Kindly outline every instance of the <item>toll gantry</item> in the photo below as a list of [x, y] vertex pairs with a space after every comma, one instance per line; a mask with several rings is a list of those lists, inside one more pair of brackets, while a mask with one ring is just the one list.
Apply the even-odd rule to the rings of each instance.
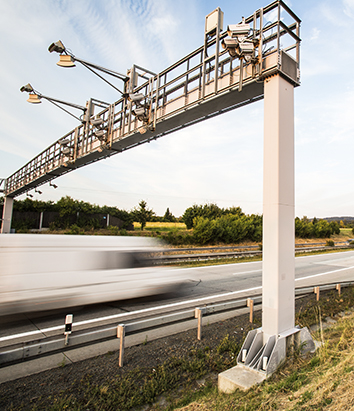
[[[106, 104], [102, 110], [102, 102], [92, 99], [87, 102], [81, 124], [60, 138], [18, 170], [3, 181], [2, 190], [6, 197], [15, 197], [31, 190], [73, 170], [158, 138], [201, 121], [262, 99], [264, 95], [264, 79], [278, 73], [295, 86], [299, 85], [300, 19], [280, 0], [258, 10], [238, 24], [230, 25], [223, 32], [223, 12], [218, 8], [205, 18], [205, 32], [203, 45], [171, 66], [157, 74], [135, 65], [128, 71], [124, 83], [123, 97], [111, 104]], [[60, 58], [62, 65], [71, 65], [74, 59], [63, 48]], [[36, 99], [37, 93], [32, 89], [30, 100]]]
[[[91, 99], [82, 109], [84, 113], [80, 125], [61, 138], [9, 177], [2, 182], [5, 200], [1, 233], [10, 232], [13, 198], [56, 178], [78, 168], [212, 117], [264, 98], [263, 231], [262, 296], [262, 328], [250, 331], [238, 356], [238, 366], [219, 374], [219, 390], [229, 392], [240, 386], [246, 388], [272, 374], [286, 357], [288, 347], [298, 344], [299, 349], [312, 349], [314, 344], [307, 329], [295, 327], [295, 307], [294, 158], [294, 88], [300, 84], [300, 20], [282, 0], [277, 0], [238, 23], [229, 25], [223, 32], [223, 14], [219, 7], [205, 18], [204, 45], [157, 75], [134, 64], [125, 76], [77, 58], [59, 41], [50, 45], [49, 50], [60, 53], [59, 65], [70, 67], [77, 61], [91, 69], [95, 68], [124, 80], [124, 89], [121, 98], [111, 105]], [[33, 102], [47, 97], [37, 93], [29, 83], [20, 90], [30, 92], [29, 100]], [[104, 108], [96, 114], [97, 107]]]

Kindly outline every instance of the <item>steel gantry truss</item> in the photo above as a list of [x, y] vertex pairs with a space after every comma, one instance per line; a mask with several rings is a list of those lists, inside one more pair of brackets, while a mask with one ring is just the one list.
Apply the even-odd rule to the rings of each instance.
[[63, 136], [14, 173], [5, 179], [3, 189], [5, 196], [13, 198], [71, 171], [99, 160], [160, 137], [203, 120], [261, 99], [264, 93], [264, 79], [278, 72], [295, 86], [299, 84], [300, 19], [280, 0], [276, 0], [266, 7], [260, 9], [242, 22], [251, 26], [246, 41], [254, 43], [252, 55], [248, 58], [230, 53], [224, 44], [229, 32], [222, 30], [222, 12], [218, 8], [206, 18], [205, 40], [203, 45], [171, 66], [155, 75], [148, 71], [148, 79], [143, 85], [137, 86], [137, 73], [140, 67], [134, 66], [128, 72], [129, 79], [125, 84], [124, 96], [95, 115], [95, 101], [91, 100], [87, 103], [86, 115], [80, 125]]

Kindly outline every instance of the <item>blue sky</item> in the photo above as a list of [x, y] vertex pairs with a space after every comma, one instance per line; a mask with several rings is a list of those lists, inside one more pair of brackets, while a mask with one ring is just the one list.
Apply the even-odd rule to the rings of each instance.
[[[123, 73], [135, 63], [157, 73], [203, 44], [205, 16], [219, 6], [224, 13], [224, 26], [236, 23], [269, 2], [258, 0], [241, 1], [237, 0], [177, 0], [124, 0], [60, 0], [0, 0], [0, 41], [2, 56], [0, 71], [1, 100], [0, 105], [0, 177], [7, 177], [77, 125], [77, 121], [45, 101], [39, 105], [27, 104], [27, 96], [18, 89], [29, 82], [43, 94], [82, 105], [91, 97], [109, 102], [119, 99], [117, 92], [81, 66], [65, 70], [55, 65], [59, 55], [47, 51], [49, 44], [60, 39], [78, 57]], [[167, 206], [176, 217], [193, 204], [216, 203], [221, 207], [240, 206], [245, 213], [262, 213], [263, 111], [262, 101], [196, 125], [68, 174], [54, 181], [59, 187], [56, 191], [47, 184], [41, 187], [42, 195], [31, 193], [38, 199], [55, 201], [65, 195], [100, 205], [112, 205], [129, 211], [143, 198], [158, 215], [164, 214]], [[354, 0], [292, 0], [286, 2], [301, 19], [301, 86], [295, 89], [296, 216], [314, 217], [354, 215], [353, 155], [354, 151], [354, 78], [351, 72], [354, 65], [354, 50], [352, 45], [354, 17]]]

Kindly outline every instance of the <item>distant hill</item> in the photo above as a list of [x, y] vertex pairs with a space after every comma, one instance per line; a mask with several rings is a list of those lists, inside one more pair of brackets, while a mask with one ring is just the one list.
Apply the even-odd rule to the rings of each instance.
[[349, 223], [353, 223], [354, 221], [354, 217], [350, 216], [344, 216], [340, 217], [331, 217], [321, 218], [329, 222], [335, 221], [340, 222], [338, 221], [343, 221], [344, 224]]

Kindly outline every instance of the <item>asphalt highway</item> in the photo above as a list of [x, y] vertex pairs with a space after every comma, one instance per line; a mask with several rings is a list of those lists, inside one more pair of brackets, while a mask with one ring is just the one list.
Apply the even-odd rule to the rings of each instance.
[[[184, 269], [186, 280], [182, 288], [173, 293], [166, 296], [158, 296], [142, 299], [123, 301], [117, 301], [106, 304], [99, 304], [59, 311], [16, 315], [0, 317], [0, 347], [13, 343], [32, 341], [37, 338], [63, 333], [64, 316], [69, 313], [74, 315], [74, 329], [80, 329], [112, 323], [117, 323], [146, 316], [157, 315], [189, 307], [196, 307], [204, 304], [252, 296], [261, 293], [262, 277], [262, 262], [241, 263], [209, 266]], [[344, 281], [354, 281], [354, 250], [335, 253], [309, 256], [297, 257], [295, 261], [295, 267], [296, 287], [315, 286], [323, 284]]]

